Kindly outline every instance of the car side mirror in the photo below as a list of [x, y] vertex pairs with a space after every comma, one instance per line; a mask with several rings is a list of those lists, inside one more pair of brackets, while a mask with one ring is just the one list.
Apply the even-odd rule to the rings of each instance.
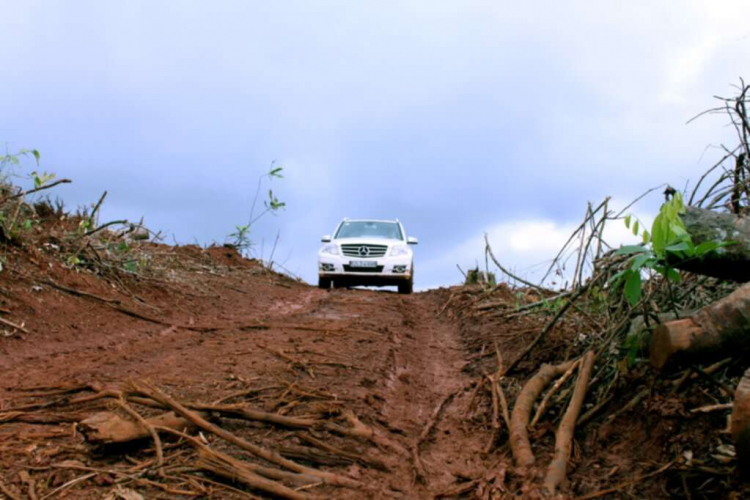
[[331, 241], [331, 236], [329, 235], [325, 235], [321, 237], [321, 242], [326, 243], [332, 242]]
[[412, 245], [417, 245], [418, 243], [418, 239], [414, 237], [408, 237], [407, 240], [407, 244]]

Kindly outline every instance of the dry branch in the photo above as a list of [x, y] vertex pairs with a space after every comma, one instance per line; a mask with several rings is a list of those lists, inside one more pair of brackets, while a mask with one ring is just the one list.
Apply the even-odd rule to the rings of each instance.
[[163, 465], [164, 461], [163, 449], [161, 441], [153, 425], [126, 403], [123, 399], [118, 400], [118, 404], [123, 411], [124, 411], [139, 423], [141, 427], [145, 428], [153, 440], [156, 451], [156, 467], [160, 469]]
[[[122, 443], [146, 438], [151, 435], [148, 428], [135, 421], [124, 418], [112, 412], [100, 412], [80, 422], [79, 429], [88, 442], [101, 444]], [[143, 420], [152, 428], [156, 427], [169, 428], [177, 430], [185, 430], [194, 426], [187, 419], [177, 416], [172, 411], [161, 415]]]
[[15, 492], [8, 486], [6, 486], [2, 478], [0, 476], [0, 493], [5, 495], [11, 500], [21, 500], [21, 496]]
[[0, 318], [0, 324], [2, 324], [20, 331], [24, 333], [29, 334], [29, 332], [24, 326], [16, 324], [8, 320], [6, 320], [2, 318]]
[[225, 416], [269, 423], [285, 427], [294, 428], [311, 428], [322, 424], [319, 420], [285, 416], [248, 408], [242, 405], [199, 404], [186, 404], [186, 406], [192, 409], [217, 412]]
[[655, 471], [638, 477], [632, 480], [620, 483], [611, 488], [610, 488], [593, 493], [577, 497], [573, 500], [590, 500], [607, 496], [639, 483], [645, 480], [661, 474], [671, 468], [675, 462], [673, 461], [666, 464]]
[[28, 195], [55, 187], [61, 184], [65, 184], [73, 182], [69, 179], [61, 179], [54, 182], [35, 188], [18, 193], [7, 198], [7, 200], [10, 200], [19, 198], [23, 198]]
[[246, 463], [207, 447], [201, 447], [195, 467], [206, 470], [230, 480], [241, 482], [253, 488], [270, 493], [276, 497], [294, 500], [307, 500], [313, 497], [304, 493], [293, 490], [274, 480], [263, 477], [257, 473]]
[[341, 456], [349, 462], [356, 461], [364, 465], [376, 468], [385, 471], [389, 471], [390, 467], [384, 462], [378, 458], [372, 456], [365, 452], [353, 452], [335, 447], [329, 443], [324, 442], [309, 435], [302, 433], [296, 434], [301, 440], [313, 445], [331, 454]]
[[164, 393], [159, 389], [149, 383], [143, 382], [139, 383], [131, 382], [132, 388], [134, 392], [144, 395], [168, 407], [198, 427], [219, 437], [269, 462], [298, 473], [308, 474], [320, 478], [324, 483], [357, 488], [361, 484], [352, 479], [336, 474], [310, 468], [284, 458], [276, 452], [247, 441], [224, 429], [209, 422], [196, 412], [190, 410]]
[[498, 268], [504, 273], [516, 281], [530, 287], [544, 292], [545, 290], [540, 286], [527, 281], [515, 275], [503, 267], [498, 261], [494, 255], [490, 246], [487, 233], [486, 235], [485, 233], [486, 251], [487, 253]]

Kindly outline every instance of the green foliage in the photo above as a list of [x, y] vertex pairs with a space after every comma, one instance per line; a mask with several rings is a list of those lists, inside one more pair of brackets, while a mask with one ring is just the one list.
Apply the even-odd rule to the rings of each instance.
[[541, 300], [543, 304], [542, 307], [545, 310], [554, 314], [557, 314], [564, 306], [566, 302], [566, 298], [560, 297], [550, 302], [545, 296]]
[[[19, 176], [13, 167], [21, 166], [24, 157], [32, 158], [38, 167], [41, 157], [38, 150], [21, 149], [14, 153], [7, 152], [0, 156], [0, 241], [15, 241], [23, 234], [32, 231], [36, 222], [34, 211], [22, 198], [16, 191], [16, 188], [8, 178]], [[39, 174], [35, 170], [30, 176], [35, 188], [40, 187], [55, 176], [46, 172]]]
[[271, 188], [268, 191], [268, 199], [264, 201], [265, 210], [256, 216], [254, 212], [264, 179], [271, 183], [275, 179], [282, 179], [283, 167], [277, 166], [273, 161], [268, 172], [259, 178], [258, 183], [253, 201], [249, 220], [247, 224], [243, 225], [236, 225], [234, 232], [228, 235], [228, 243], [242, 253], [248, 252], [252, 247], [252, 242], [250, 238], [250, 234], [253, 224], [265, 215], [269, 213], [274, 214], [286, 207], [286, 203], [278, 199]]
[[55, 178], [55, 173], [47, 173], [46, 171], [41, 174], [34, 170], [31, 174], [34, 183], [34, 187], [37, 189], [48, 183], [50, 181]]
[[626, 353], [626, 366], [631, 369], [635, 364], [640, 354], [645, 351], [648, 345], [648, 339], [650, 338], [647, 331], [642, 331], [635, 334], [630, 335], [626, 337], [623, 347]]
[[250, 227], [249, 225], [239, 225], [234, 227], [236, 228], [235, 232], [230, 234], [229, 237], [231, 241], [230, 244], [235, 247], [238, 251], [243, 252], [250, 248], [251, 245], [251, 241], [249, 237]]
[[23, 149], [19, 149], [15, 154], [11, 154], [6, 151], [6, 155], [0, 156], [0, 170], [1, 170], [8, 165], [20, 165], [21, 161], [21, 157], [33, 157], [35, 160], [38, 167], [39, 165], [41, 156], [38, 150], [34, 149], [33, 150]]
[[269, 200], [265, 202], [266, 207], [271, 211], [276, 211], [286, 206], [285, 202], [280, 202], [276, 196], [274, 196], [273, 191], [269, 189]]
[[[672, 198], [664, 203], [652, 225], [650, 234], [646, 229], [641, 234], [642, 244], [621, 247], [615, 254], [620, 255], [632, 255], [628, 263], [628, 267], [615, 275], [612, 280], [615, 287], [622, 287], [625, 297], [632, 306], [636, 305], [642, 297], [642, 280], [644, 271], [652, 271], [660, 274], [670, 281], [679, 283], [681, 277], [673, 264], [695, 259], [700, 259], [710, 253], [735, 243], [733, 242], [710, 241], [695, 245], [680, 216], [685, 213], [683, 194], [677, 191]], [[639, 235], [640, 225], [638, 220], [633, 221], [631, 214], [624, 218], [625, 226], [631, 230], [635, 236]]]

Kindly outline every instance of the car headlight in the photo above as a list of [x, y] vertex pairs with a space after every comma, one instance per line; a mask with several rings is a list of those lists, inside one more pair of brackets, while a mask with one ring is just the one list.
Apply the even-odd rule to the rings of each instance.
[[394, 246], [391, 250], [389, 255], [394, 257], [397, 256], [408, 255], [409, 251], [408, 247], [404, 246]]
[[321, 249], [321, 253], [334, 255], [338, 255], [339, 253], [338, 245], [332, 243], [326, 245]]

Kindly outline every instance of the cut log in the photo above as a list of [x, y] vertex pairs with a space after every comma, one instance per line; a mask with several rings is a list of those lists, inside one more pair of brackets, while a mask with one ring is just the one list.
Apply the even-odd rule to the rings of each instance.
[[[133, 420], [111, 412], [100, 412], [80, 422], [79, 429], [88, 442], [100, 444], [122, 443], [150, 437], [149, 430]], [[187, 419], [177, 416], [171, 411], [145, 420], [154, 427], [165, 427], [176, 430], [183, 431], [194, 427]]]
[[750, 348], [750, 284], [746, 284], [728, 296], [700, 310], [686, 318], [668, 322], [658, 326], [654, 332], [650, 345], [650, 359], [653, 367], [660, 369], [669, 361], [676, 358], [686, 359], [699, 353], [701, 361], [715, 354], [739, 355]]
[[740, 471], [740, 476], [750, 481], [750, 368], [744, 374], [738, 385], [736, 390], [731, 421], [731, 431], [735, 444], [735, 449], [737, 454]]
[[681, 217], [695, 245], [710, 241], [737, 242], [716, 252], [712, 252], [701, 259], [675, 264], [680, 269], [722, 279], [740, 282], [750, 282], [750, 218], [737, 216], [729, 213], [723, 213], [692, 207], [687, 207], [686, 212]]

